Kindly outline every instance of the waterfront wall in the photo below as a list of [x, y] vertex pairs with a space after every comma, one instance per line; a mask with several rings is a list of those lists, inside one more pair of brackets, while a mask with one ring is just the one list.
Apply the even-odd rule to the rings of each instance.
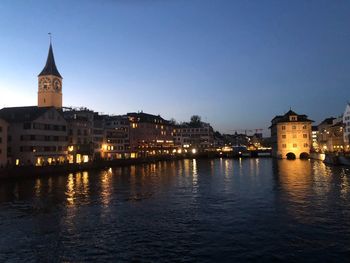
[[341, 165], [350, 166], [350, 157], [349, 155], [330, 153], [325, 154], [321, 153], [311, 153], [310, 156], [311, 159], [319, 160], [322, 161], [327, 164], [334, 165]]
[[106, 169], [110, 167], [125, 166], [156, 162], [160, 161], [177, 160], [189, 158], [235, 158], [266, 157], [270, 157], [271, 155], [267, 153], [262, 153], [252, 152], [248, 155], [237, 155], [226, 153], [207, 152], [209, 153], [188, 154], [178, 155], [166, 155], [151, 157], [128, 159], [104, 160], [100, 160], [92, 162], [77, 164], [60, 164], [44, 166], [16, 166], [0, 168], [0, 178], [17, 178], [21, 177], [23, 178], [33, 176], [44, 176], [57, 175], [77, 172], [81, 171]]

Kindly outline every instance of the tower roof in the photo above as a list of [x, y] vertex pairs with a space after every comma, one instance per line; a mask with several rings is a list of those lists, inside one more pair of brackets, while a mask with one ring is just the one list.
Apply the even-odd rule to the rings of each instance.
[[48, 55], [45, 67], [44, 68], [38, 76], [53, 75], [62, 78], [62, 77], [58, 71], [55, 62], [52, 47], [51, 43], [50, 43]]

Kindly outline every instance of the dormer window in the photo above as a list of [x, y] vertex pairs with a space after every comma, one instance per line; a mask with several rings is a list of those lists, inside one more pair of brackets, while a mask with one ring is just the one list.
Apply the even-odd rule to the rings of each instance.
[[293, 115], [289, 117], [289, 120], [292, 121], [297, 121], [297, 116], [295, 115]]

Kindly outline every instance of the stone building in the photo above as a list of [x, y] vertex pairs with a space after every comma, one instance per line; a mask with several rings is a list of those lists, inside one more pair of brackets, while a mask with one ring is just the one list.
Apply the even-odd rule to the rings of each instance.
[[30, 106], [28, 107], [24, 107], [4, 108], [0, 110], [0, 118], [4, 119], [8, 124], [8, 138], [7, 142], [8, 146], [7, 154], [10, 164], [15, 165], [39, 165], [65, 162], [67, 153], [67, 123], [62, 114], [62, 112], [53, 107], [44, 107]]
[[93, 127], [93, 122], [94, 112], [84, 108], [80, 109], [68, 109], [67, 107], [63, 113], [68, 125], [67, 132], [68, 130], [68, 158], [70, 163], [78, 163], [87, 162], [93, 158], [93, 137], [92, 133]]
[[319, 148], [321, 152], [334, 152], [343, 151], [344, 145], [344, 135], [343, 118], [341, 117], [336, 118], [332, 117], [328, 118], [327, 118], [321, 122], [318, 126], [318, 142]]
[[321, 151], [320, 150], [319, 144], [318, 141], [319, 135], [318, 126], [314, 125], [312, 127], [312, 136], [311, 134], [312, 142], [312, 151], [317, 152]]
[[38, 76], [38, 107], [49, 107], [62, 108], [62, 77], [58, 71], [55, 62], [51, 43], [50, 43], [48, 55], [46, 63], [44, 68]]
[[4, 120], [0, 118], [0, 167], [2, 167], [6, 165], [7, 163], [7, 139], [8, 123]]
[[343, 137], [344, 135], [344, 146], [346, 151], [350, 151], [350, 103], [347, 103], [343, 116], [344, 132]]
[[167, 154], [171, 153], [174, 149], [173, 133], [174, 125], [169, 121], [164, 119], [158, 115], [153, 115], [141, 112], [139, 113], [128, 113], [127, 116], [129, 120], [130, 124], [130, 149], [132, 157], [141, 157], [157, 155]]
[[193, 126], [191, 123], [184, 123], [175, 127], [174, 131], [174, 137], [175, 145], [180, 148], [189, 148], [197, 152], [204, 152], [209, 150], [214, 147], [214, 131], [209, 123], [201, 122]]
[[105, 129], [104, 131], [105, 123], [105, 119], [109, 116], [105, 115], [101, 115], [95, 112], [93, 118], [92, 138], [93, 148], [93, 158], [94, 160], [101, 159], [102, 157], [103, 144], [105, 140]]
[[300, 158], [308, 158], [310, 151], [312, 141], [311, 140], [311, 124], [313, 121], [309, 119], [306, 115], [300, 115], [291, 110], [285, 114], [281, 116], [277, 116], [272, 119], [270, 129], [271, 129], [272, 155], [277, 158], [287, 158], [291, 159]]
[[120, 116], [105, 116], [104, 132], [104, 136], [102, 150], [101, 154], [103, 159], [114, 159], [129, 158], [131, 157], [130, 148], [130, 125], [129, 118], [124, 115]]
[[38, 106], [20, 107], [4, 108], [0, 110], [0, 118], [4, 119], [8, 124], [7, 149], [7, 158], [9, 163], [13, 165], [38, 165], [67, 162], [67, 123], [63, 116], [62, 107], [62, 77], [58, 71], [55, 62], [51, 42], [50, 44], [47, 60], [44, 68], [38, 76]]

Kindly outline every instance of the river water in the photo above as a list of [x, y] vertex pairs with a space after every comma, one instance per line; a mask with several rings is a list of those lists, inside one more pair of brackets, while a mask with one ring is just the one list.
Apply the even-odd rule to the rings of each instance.
[[246, 261], [273, 262], [277, 261], [342, 262], [350, 258], [350, 169], [345, 167], [329, 167], [318, 161], [261, 159], [236, 160], [226, 159], [191, 159], [108, 169], [57, 176], [0, 181], [0, 261], [19, 262], [83, 262], [87, 261], [100, 262], [238, 262]]

